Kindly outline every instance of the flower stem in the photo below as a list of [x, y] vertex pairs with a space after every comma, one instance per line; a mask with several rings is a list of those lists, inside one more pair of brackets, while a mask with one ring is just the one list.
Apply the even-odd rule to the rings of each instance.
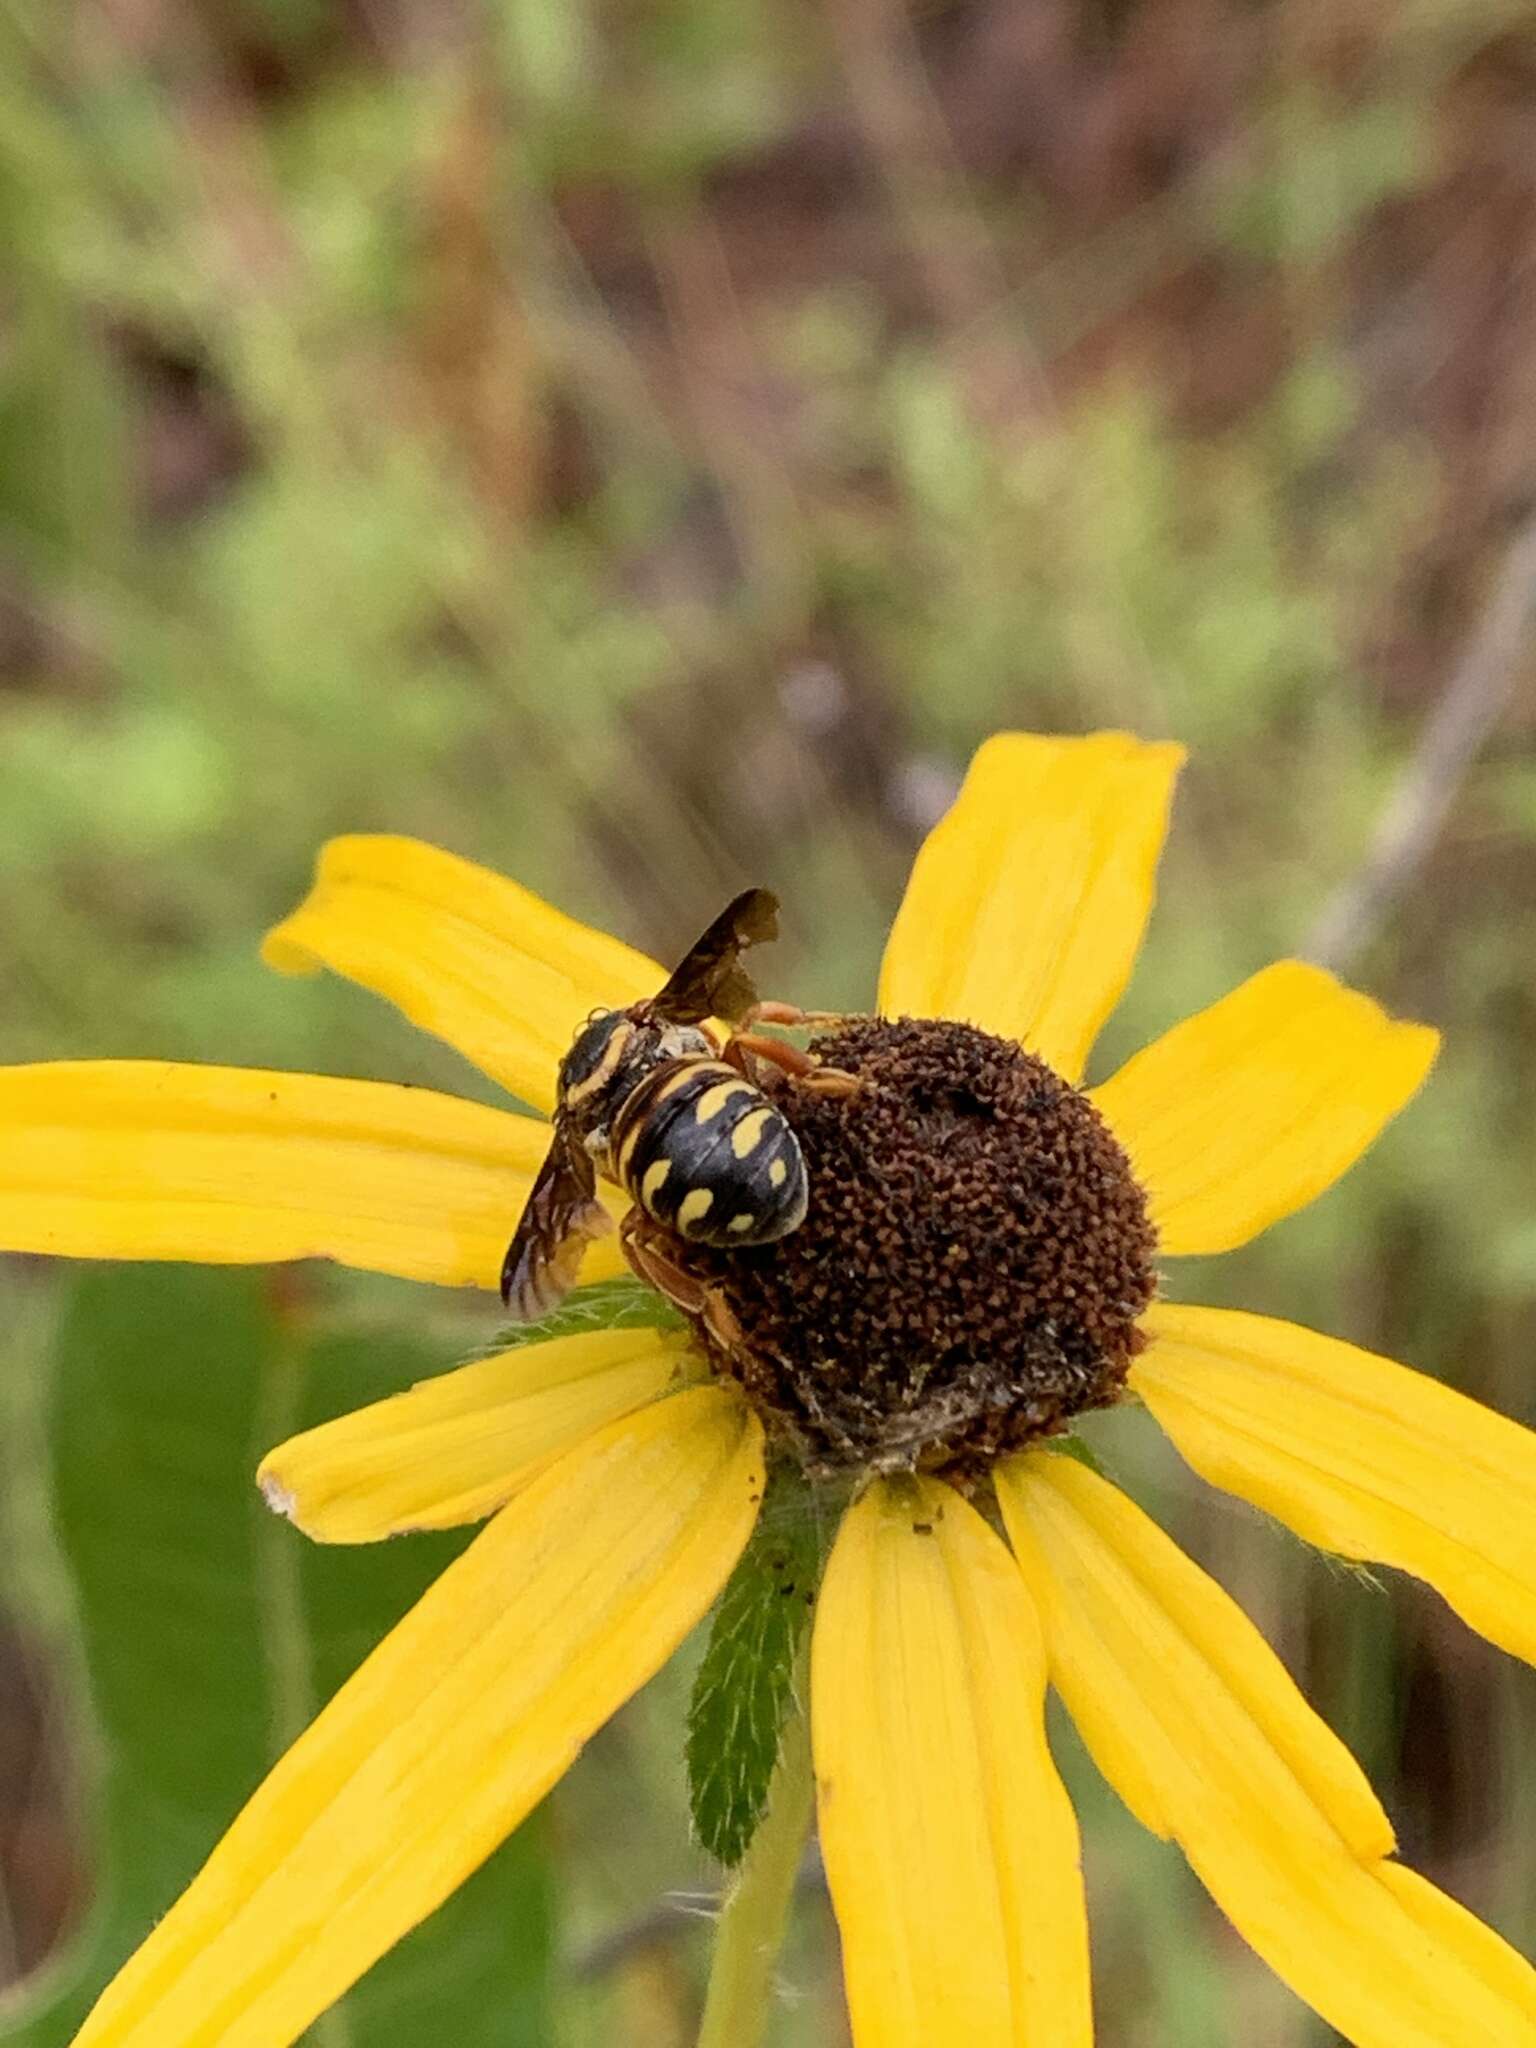
[[803, 1711], [793, 1707], [782, 1730], [780, 1755], [772, 1779], [767, 1808], [721, 1908], [711, 1972], [697, 2048], [757, 2048], [773, 2008], [771, 1980], [787, 1922], [795, 1882], [812, 1817], [814, 1790], [809, 1733]]

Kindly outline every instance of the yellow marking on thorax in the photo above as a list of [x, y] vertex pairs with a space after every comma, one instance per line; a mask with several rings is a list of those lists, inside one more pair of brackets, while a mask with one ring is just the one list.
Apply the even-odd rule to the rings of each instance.
[[700, 1096], [695, 1106], [695, 1118], [700, 1125], [707, 1123], [737, 1094], [752, 1094], [757, 1092], [750, 1084], [738, 1077], [712, 1085]]
[[707, 1216], [713, 1202], [713, 1191], [706, 1188], [693, 1188], [683, 1199], [677, 1211], [677, 1225], [683, 1230]]
[[745, 1160], [759, 1145], [772, 1118], [773, 1111], [766, 1106], [743, 1117], [731, 1132], [731, 1146], [734, 1156], [739, 1160]]
[[781, 1156], [775, 1158], [770, 1164], [768, 1171], [770, 1185], [777, 1188], [783, 1185], [788, 1176], [789, 1168], [786, 1160]]
[[566, 1091], [564, 1098], [566, 1105], [575, 1106], [600, 1089], [612, 1078], [634, 1034], [635, 1026], [631, 1021], [625, 1020], [615, 1024], [605, 1046], [601, 1059], [592, 1072]]

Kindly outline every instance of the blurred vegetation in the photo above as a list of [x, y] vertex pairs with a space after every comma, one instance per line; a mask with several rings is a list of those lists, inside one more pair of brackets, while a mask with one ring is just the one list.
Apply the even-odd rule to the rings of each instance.
[[[0, 76], [0, 1057], [141, 1053], [387, 1075], [486, 1093], [486, 1084], [355, 991], [264, 975], [255, 940], [298, 896], [318, 842], [342, 828], [412, 831], [498, 866], [660, 953], [675, 951], [739, 884], [771, 881], [789, 907], [774, 990], [829, 1005], [864, 1000], [910, 852], [988, 730], [1125, 724], [1193, 750], [1145, 965], [1103, 1048], [1104, 1063], [1304, 936], [1361, 859], [1531, 508], [1536, 477], [1536, 32], [1514, 0], [1259, 0], [849, 0], [780, 9], [744, 0], [8, 0]], [[1188, 1287], [1307, 1320], [1402, 1357], [1535, 1421], [1536, 1176], [1527, 1109], [1536, 1091], [1536, 760], [1528, 666], [1432, 848], [1344, 966], [1374, 992], [1448, 1034], [1433, 1087], [1340, 1192]], [[1313, 1698], [1371, 1766], [1412, 1860], [1528, 1947], [1536, 1920], [1536, 1689], [1410, 1585], [1372, 1590], [1187, 1482], [1134, 1414], [1100, 1418], [1095, 1443], [1257, 1615]], [[679, 1729], [688, 1673], [669, 1672], [618, 1721], [553, 1801], [563, 1985], [555, 2039], [668, 2048], [689, 2038], [703, 1944], [660, 1895], [715, 1882], [687, 1841]], [[61, 1278], [19, 1261], [3, 1277], [11, 1618], [0, 1646], [0, 1980], [33, 1968], [86, 1909], [80, 1746], [59, 1701], [73, 1613], [37, 1452]], [[1228, 1936], [1175, 1857], [1120, 1817], [1063, 1735], [1088, 1825], [1102, 2037], [1111, 2048], [1326, 2037]], [[400, 1322], [449, 1358], [484, 1335], [484, 1307], [325, 1275], [303, 1294], [306, 1341], [354, 1342]], [[813, 1887], [789, 1959], [777, 2048], [841, 2039], [833, 1936]]]

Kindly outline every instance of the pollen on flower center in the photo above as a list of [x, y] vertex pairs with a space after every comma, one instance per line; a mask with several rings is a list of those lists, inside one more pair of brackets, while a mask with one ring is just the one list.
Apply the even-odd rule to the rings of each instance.
[[819, 1095], [788, 1084], [777, 1096], [803, 1147], [811, 1190], [806, 1222], [778, 1243], [739, 1252], [689, 1251], [688, 1269], [718, 1288], [741, 1334], [731, 1345], [701, 1328], [717, 1367], [739, 1381], [769, 1426], [813, 1470], [918, 1468], [976, 1473], [997, 1456], [1061, 1429], [1074, 1413], [1117, 1400], [1140, 1340], [1135, 1325], [1154, 1295], [1154, 1233], [1127, 1158], [1091, 1102], [1034, 1055], [958, 1022], [858, 1019], [818, 1039], [812, 1049], [864, 1083], [850, 1096]]

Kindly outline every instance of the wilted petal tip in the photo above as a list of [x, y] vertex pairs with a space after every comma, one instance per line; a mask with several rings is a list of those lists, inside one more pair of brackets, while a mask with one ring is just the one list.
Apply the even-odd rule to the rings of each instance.
[[258, 1475], [258, 1484], [268, 1508], [276, 1514], [291, 1522], [295, 1519], [298, 1504], [296, 1495], [273, 1475], [264, 1473]]

